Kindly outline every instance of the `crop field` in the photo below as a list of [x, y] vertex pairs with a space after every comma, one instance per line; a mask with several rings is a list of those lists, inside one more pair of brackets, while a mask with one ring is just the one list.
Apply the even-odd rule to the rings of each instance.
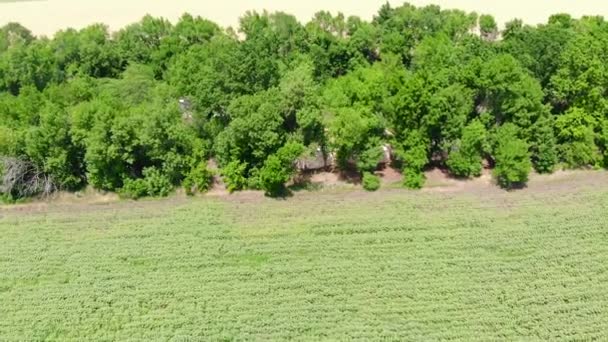
[[0, 214], [0, 341], [35, 340], [182, 340], [352, 340], [608, 340], [608, 174], [586, 173], [558, 181], [531, 182], [528, 189], [509, 193], [493, 188], [475, 191], [437, 191], [430, 189], [419, 192], [390, 189], [371, 194], [355, 191], [328, 190], [315, 193], [300, 192], [285, 200], [268, 200], [255, 193], [188, 199], [177, 197], [165, 200], [95, 204], [72, 203], [2, 208]]

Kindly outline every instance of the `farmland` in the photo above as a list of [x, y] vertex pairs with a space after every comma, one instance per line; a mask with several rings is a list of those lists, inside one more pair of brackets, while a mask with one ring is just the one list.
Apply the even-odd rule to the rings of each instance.
[[175, 196], [167, 199], [99, 204], [67, 203], [3, 207], [0, 213], [0, 340], [244, 340], [310, 339], [479, 340], [608, 340], [608, 175], [604, 172], [587, 172], [560, 178], [533, 179], [526, 190], [507, 192], [494, 187], [453, 191], [429, 188], [419, 192], [387, 189], [374, 193], [335, 189], [311, 193], [301, 192], [288, 199], [274, 200], [249, 191], [231, 196], [208, 196], [190, 199]]

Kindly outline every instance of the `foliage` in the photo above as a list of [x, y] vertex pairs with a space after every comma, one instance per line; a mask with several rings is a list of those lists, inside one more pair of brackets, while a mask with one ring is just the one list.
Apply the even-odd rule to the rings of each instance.
[[455, 176], [462, 177], [480, 176], [482, 168], [482, 154], [487, 151], [487, 132], [482, 123], [478, 121], [474, 121], [463, 130], [462, 139], [458, 145], [454, 146], [450, 154], [446, 163], [449, 169]]
[[494, 157], [496, 165], [494, 172], [494, 176], [501, 187], [509, 189], [523, 185], [528, 181], [528, 177], [532, 166], [530, 160], [528, 144], [523, 140], [517, 137], [517, 128], [512, 124], [507, 124], [499, 129], [497, 133], [496, 145], [494, 151]]
[[[446, 166], [455, 177], [479, 177], [484, 159], [499, 167], [500, 179], [523, 179], [525, 159], [540, 173], [551, 173], [558, 164], [569, 168], [608, 167], [607, 117], [608, 107], [608, 25], [602, 17], [573, 18], [565, 13], [551, 16], [547, 23], [531, 26], [515, 19], [500, 32], [493, 16], [431, 6], [417, 7], [407, 3], [396, 7], [385, 3], [372, 21], [321, 11], [304, 24], [288, 13], [246, 12], [235, 29], [225, 29], [206, 19], [185, 14], [175, 23], [148, 15], [113, 34], [101, 23], [78, 29], [66, 28], [50, 38], [36, 36], [16, 22], [0, 27], [0, 156], [21, 159], [49, 178], [61, 190], [76, 190], [87, 186], [110, 191], [132, 189], [133, 197], [164, 194], [165, 179], [174, 187], [183, 186], [189, 191], [206, 191], [208, 175], [201, 163], [210, 158], [216, 160], [231, 191], [250, 188], [278, 194], [296, 171], [279, 152], [291, 144], [320, 150], [327, 157], [335, 157], [339, 169], [372, 174], [383, 159], [382, 147], [390, 145], [397, 151], [395, 165], [402, 167], [407, 187], [422, 188], [426, 168]], [[159, 180], [153, 191], [143, 190], [146, 178]], [[501, 133], [515, 131], [516, 143], [506, 143]]]
[[[130, 340], [135, 336], [144, 340], [229, 340], [463, 340], [467, 341], [524, 340], [561, 341], [565, 335], [574, 340], [603, 340], [607, 331], [606, 308], [606, 243], [606, 213], [608, 173], [584, 173], [568, 180], [565, 186], [538, 187], [515, 193], [488, 191], [474, 196], [459, 192], [452, 193], [391, 191], [369, 197], [334, 191], [294, 197], [288, 201], [266, 201], [246, 196], [233, 201], [172, 201], [108, 204], [63, 203], [59, 206], [37, 206], [37, 212], [3, 208], [0, 223], [0, 318], [0, 337], [8, 341], [57, 340]], [[395, 328], [395, 322], [415, 322], [410, 329]], [[272, 298], [260, 294], [271, 290]]]
[[246, 172], [248, 167], [247, 163], [241, 163], [237, 161], [232, 161], [222, 168], [221, 174], [228, 190], [230, 193], [246, 188], [247, 184]]
[[182, 183], [187, 195], [191, 196], [196, 192], [202, 193], [207, 192], [210, 188], [212, 184], [213, 180], [213, 172], [207, 168], [206, 162], [201, 162], [194, 168], [190, 172], [187, 176]]
[[557, 133], [558, 142], [560, 146], [559, 150], [563, 161], [570, 167], [583, 167], [589, 165], [595, 165], [600, 157], [599, 150], [595, 143], [595, 133], [593, 129], [595, 125], [595, 120], [582, 109], [578, 108], [571, 108], [568, 112], [557, 118], [555, 125]]
[[427, 148], [428, 144], [425, 141], [425, 137], [418, 131], [414, 131], [409, 134], [408, 135], [407, 139], [403, 145], [403, 150], [401, 153], [404, 166], [403, 173], [404, 171], [404, 185], [409, 188], [414, 189], [418, 189], [423, 187], [425, 181], [425, 177], [423, 171], [428, 162], [428, 152]]
[[381, 186], [380, 179], [379, 177], [369, 172], [365, 172], [363, 175], [362, 180], [362, 185], [365, 190], [370, 191], [376, 191], [381, 188], [379, 187]]
[[295, 171], [294, 163], [297, 158], [302, 155], [305, 149], [304, 146], [296, 142], [289, 142], [286, 145], [279, 149], [277, 153], [268, 157], [258, 175], [260, 188], [265, 191], [268, 196], [278, 196], [285, 193], [285, 184], [293, 175]]
[[159, 170], [155, 168], [145, 168], [143, 171], [143, 178], [131, 179], [125, 179], [123, 187], [119, 191], [122, 196], [126, 198], [135, 199], [146, 196], [159, 197], [167, 197], [173, 188], [173, 187], [168, 176], [164, 174]]

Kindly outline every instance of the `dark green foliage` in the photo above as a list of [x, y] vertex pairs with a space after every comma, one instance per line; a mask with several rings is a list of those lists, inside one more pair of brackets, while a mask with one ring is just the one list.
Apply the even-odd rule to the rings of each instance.
[[379, 187], [381, 186], [380, 179], [379, 177], [369, 172], [365, 172], [363, 175], [362, 181], [362, 185], [365, 190], [370, 191], [376, 191], [381, 188]]

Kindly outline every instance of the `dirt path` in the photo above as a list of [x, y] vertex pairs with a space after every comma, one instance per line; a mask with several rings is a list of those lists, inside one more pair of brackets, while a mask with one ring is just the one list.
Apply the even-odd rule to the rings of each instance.
[[[297, 190], [292, 193], [292, 198], [282, 199], [287, 201], [329, 194], [344, 198], [364, 198], [372, 196], [397, 195], [401, 193], [419, 193], [431, 195], [436, 194], [440, 197], [452, 198], [456, 196], [467, 195], [486, 199], [501, 198], [508, 193], [495, 185], [489, 171], [485, 171], [481, 177], [470, 180], [455, 179], [438, 169], [426, 172], [427, 182], [425, 187], [418, 192], [401, 188], [401, 175], [394, 170], [388, 169], [381, 173], [383, 188], [374, 194], [362, 190], [360, 185], [353, 183], [351, 179], [345, 179], [336, 173], [324, 172], [311, 175], [308, 181], [315, 185], [312, 190]], [[114, 194], [103, 194], [90, 190], [82, 194], [62, 193], [48, 200], [39, 200], [24, 204], [10, 205], [0, 205], [0, 215], [5, 212], [29, 214], [33, 213], [62, 212], [85, 210], [120, 210], [156, 207], [160, 210], [188, 203], [192, 200], [181, 191], [177, 191], [174, 195], [163, 199], [146, 199], [138, 201], [122, 201]], [[526, 195], [536, 196], [550, 193], [570, 195], [585, 190], [608, 190], [608, 171], [558, 171], [551, 175], [532, 174], [526, 188], [512, 192], [511, 200], [516, 201]], [[214, 189], [199, 198], [213, 198], [233, 203], [242, 203], [259, 202], [268, 200], [261, 191], [242, 191], [230, 194], [219, 177], [214, 179]]]

